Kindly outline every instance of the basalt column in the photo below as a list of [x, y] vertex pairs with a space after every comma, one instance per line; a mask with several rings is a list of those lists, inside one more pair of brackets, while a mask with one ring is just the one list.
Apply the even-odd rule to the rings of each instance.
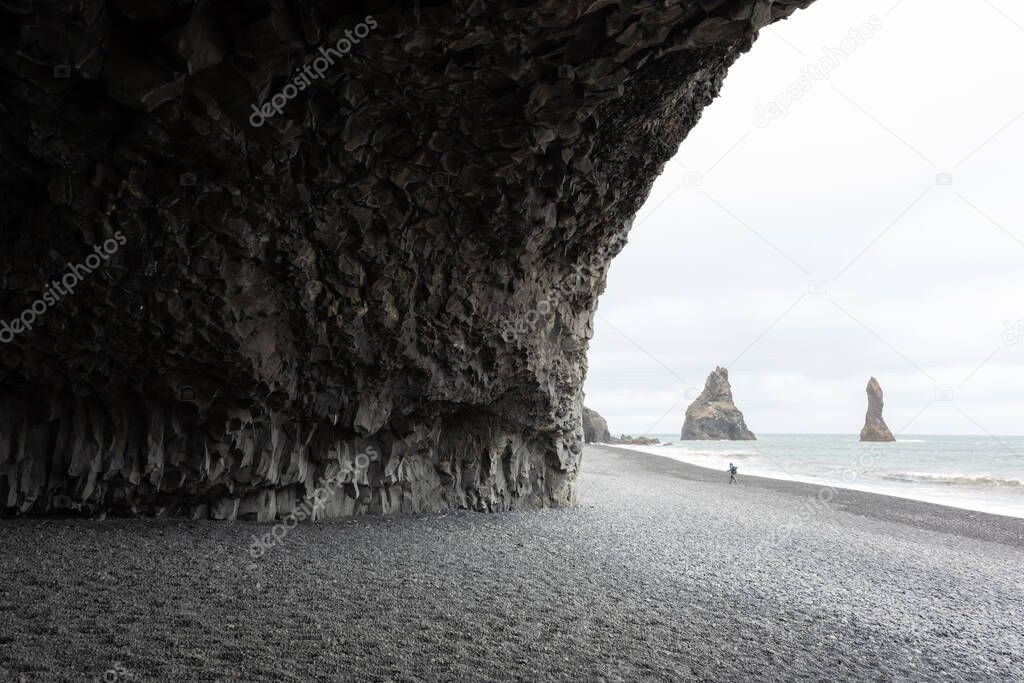
[[325, 488], [333, 493], [322, 514], [397, 513], [465, 507], [486, 511], [573, 503], [582, 442], [581, 391], [594, 309], [607, 271], [652, 183], [719, 89], [728, 66], [750, 46], [759, 29], [811, 0], [444, 2], [21, 0], [0, 3], [0, 492], [0, 511], [29, 514], [61, 509], [271, 520]]

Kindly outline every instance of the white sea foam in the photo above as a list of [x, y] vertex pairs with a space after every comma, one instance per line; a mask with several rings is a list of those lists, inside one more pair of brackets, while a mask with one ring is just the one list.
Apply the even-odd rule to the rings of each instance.
[[859, 442], [856, 434], [834, 435], [760, 435], [756, 445], [749, 442], [679, 441], [676, 435], [654, 434], [664, 442], [656, 446], [626, 446], [631, 449], [724, 472], [730, 462], [739, 466], [741, 477], [753, 475], [884, 494], [981, 511], [1024, 518], [1024, 457], [1024, 436], [1009, 436], [985, 440], [977, 436], [911, 435], [892, 444], [867, 444]]
[[881, 478], [894, 481], [921, 482], [954, 485], [979, 486], [1006, 486], [1017, 487], [1024, 486], [1024, 480], [1012, 478], [1001, 478], [986, 474], [967, 474], [959, 473], [943, 474], [923, 472], [896, 472], [883, 474]]

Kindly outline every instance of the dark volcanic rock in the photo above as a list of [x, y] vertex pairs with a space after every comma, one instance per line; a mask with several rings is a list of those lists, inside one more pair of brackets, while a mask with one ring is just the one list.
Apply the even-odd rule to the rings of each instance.
[[812, 0], [641, 2], [542, 0], [511, 3], [347, 3], [289, 0], [233, 2], [27, 0], [0, 4], [0, 303], [0, 510], [39, 513], [54, 509], [266, 519], [283, 514], [331, 482], [341, 483], [323, 514], [414, 512], [459, 507], [486, 510], [571, 504], [582, 450], [581, 392], [593, 313], [609, 261], [623, 246], [633, 217], [659, 173], [719, 90], [727, 69], [764, 27]]
[[871, 376], [865, 390], [868, 397], [868, 406], [864, 426], [860, 433], [860, 441], [873, 442], [888, 442], [895, 441], [895, 438], [887, 426], [883, 418], [883, 392], [877, 380]]
[[661, 443], [659, 439], [651, 437], [638, 436], [634, 437], [630, 435], [620, 435], [620, 436], [612, 439], [610, 443], [624, 445], [660, 445]]
[[731, 388], [728, 379], [728, 371], [724, 368], [718, 367], [708, 377], [703, 392], [687, 409], [681, 435], [682, 440], [756, 440], [754, 434], [746, 427], [742, 413], [734, 406]]
[[583, 410], [583, 423], [584, 441], [587, 443], [610, 443], [612, 438], [609, 432], [606, 420], [594, 410], [584, 407]]

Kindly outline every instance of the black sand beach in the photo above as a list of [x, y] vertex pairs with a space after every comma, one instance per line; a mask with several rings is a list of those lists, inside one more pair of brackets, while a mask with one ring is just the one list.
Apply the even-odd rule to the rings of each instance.
[[332, 521], [297, 527], [255, 563], [248, 554], [250, 537], [269, 531], [269, 525], [151, 520], [21, 520], [0, 522], [0, 680], [479, 680], [1024, 680], [1024, 521], [868, 494], [748, 477], [729, 487], [724, 474], [619, 449], [587, 447], [578, 508], [489, 515], [474, 513]]

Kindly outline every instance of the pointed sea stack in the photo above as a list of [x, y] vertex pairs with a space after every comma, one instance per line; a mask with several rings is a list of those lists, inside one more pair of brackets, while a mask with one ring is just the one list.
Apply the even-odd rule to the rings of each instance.
[[877, 380], [871, 376], [866, 388], [868, 399], [868, 405], [865, 422], [860, 434], [860, 442], [893, 442], [895, 438], [887, 426], [883, 418], [883, 392]]
[[688, 407], [681, 435], [681, 440], [756, 440], [755, 435], [746, 427], [742, 413], [734, 406], [731, 388], [728, 379], [728, 371], [724, 368], [718, 367], [709, 375], [704, 389], [700, 396]]

